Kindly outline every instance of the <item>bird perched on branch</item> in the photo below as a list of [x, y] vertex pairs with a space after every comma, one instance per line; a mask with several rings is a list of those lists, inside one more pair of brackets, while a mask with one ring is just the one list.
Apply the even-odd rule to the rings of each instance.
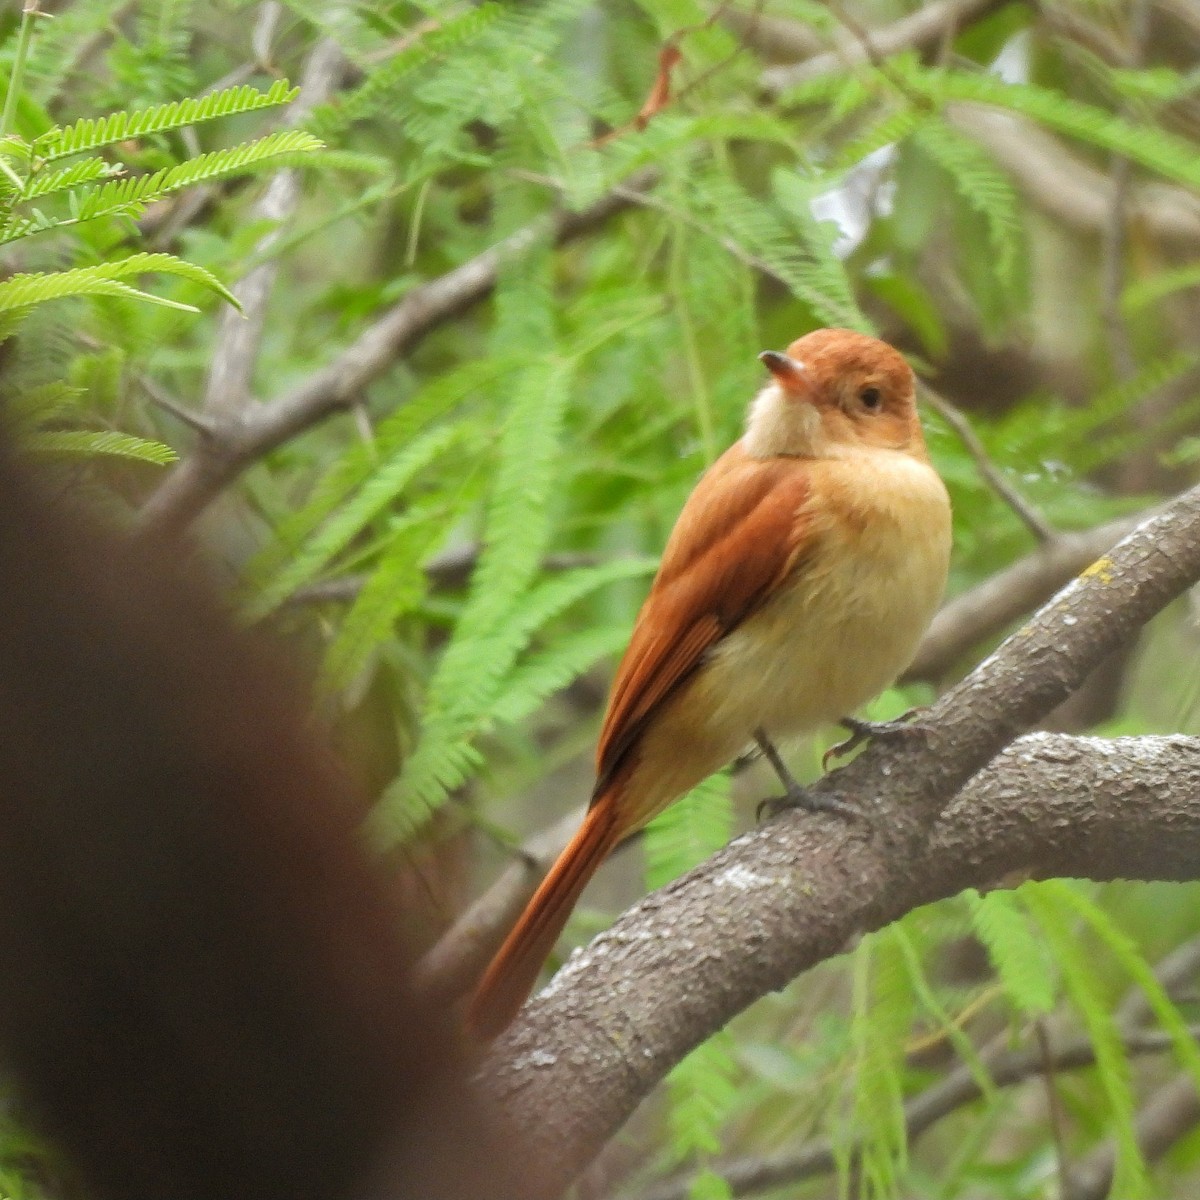
[[683, 506], [614, 681], [596, 755], [597, 780], [586, 820], [545, 878], [482, 978], [468, 1010], [468, 1027], [479, 1038], [495, 1037], [515, 1017], [586, 884], [614, 847], [706, 777], [756, 742], [782, 777], [785, 803], [816, 809], [823, 804], [790, 777], [772, 742], [839, 720], [861, 733], [875, 728], [846, 718], [890, 684], [908, 665], [944, 591], [950, 550], [951, 516], [947, 491], [929, 460], [917, 413], [913, 372], [899, 352], [877, 339], [849, 330], [821, 329], [760, 357], [772, 377], [750, 405], [745, 434], [709, 468]]

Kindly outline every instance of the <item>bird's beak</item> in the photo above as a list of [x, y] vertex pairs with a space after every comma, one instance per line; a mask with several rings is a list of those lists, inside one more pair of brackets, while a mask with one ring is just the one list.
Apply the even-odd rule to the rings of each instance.
[[792, 390], [802, 389], [807, 390], [808, 382], [803, 364], [784, 353], [768, 350], [760, 353], [758, 357], [780, 384]]

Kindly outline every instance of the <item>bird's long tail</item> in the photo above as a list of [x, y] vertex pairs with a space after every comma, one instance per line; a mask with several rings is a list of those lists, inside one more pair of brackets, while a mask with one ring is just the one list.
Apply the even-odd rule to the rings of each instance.
[[467, 1028], [474, 1037], [491, 1040], [510, 1024], [532, 989], [540, 969], [550, 953], [587, 883], [621, 837], [611, 796], [602, 796], [594, 803], [577, 833], [556, 861], [482, 977], [467, 1010]]

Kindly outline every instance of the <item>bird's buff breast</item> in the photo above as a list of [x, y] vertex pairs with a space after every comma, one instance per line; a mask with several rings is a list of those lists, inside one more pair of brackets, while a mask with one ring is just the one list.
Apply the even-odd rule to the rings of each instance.
[[663, 743], [643, 757], [643, 763], [662, 763], [661, 778], [643, 778], [649, 808], [668, 802], [745, 749], [760, 726], [773, 738], [790, 737], [851, 714], [893, 682], [910, 662], [942, 596], [950, 552], [950, 507], [943, 484], [931, 467], [906, 456], [882, 451], [852, 466], [835, 459], [814, 465], [822, 475], [813, 491], [821, 497], [820, 514], [800, 512], [798, 520], [813, 520], [812, 550], [768, 604], [725, 638], [669, 704], [647, 739]]

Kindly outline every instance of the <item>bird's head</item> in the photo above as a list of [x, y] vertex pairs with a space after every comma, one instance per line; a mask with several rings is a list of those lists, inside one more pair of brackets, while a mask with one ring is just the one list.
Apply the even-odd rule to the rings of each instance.
[[751, 404], [744, 445], [752, 456], [839, 457], [862, 448], [890, 449], [928, 458], [915, 404], [915, 381], [911, 368], [897, 350], [875, 338], [846, 329], [818, 329], [793, 342], [784, 353], [766, 350], [759, 357], [773, 377]]

